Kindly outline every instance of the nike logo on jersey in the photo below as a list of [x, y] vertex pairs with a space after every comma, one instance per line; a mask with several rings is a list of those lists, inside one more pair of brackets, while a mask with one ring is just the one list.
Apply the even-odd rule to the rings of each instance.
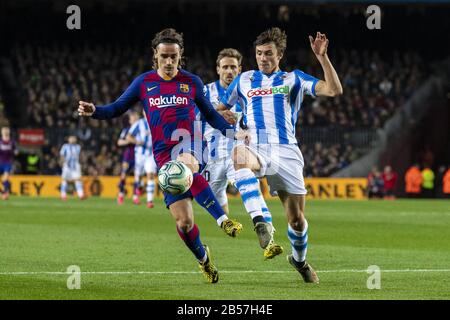
[[158, 87], [159, 86], [154, 86], [150, 88], [147, 88], [147, 92], [149, 92]]

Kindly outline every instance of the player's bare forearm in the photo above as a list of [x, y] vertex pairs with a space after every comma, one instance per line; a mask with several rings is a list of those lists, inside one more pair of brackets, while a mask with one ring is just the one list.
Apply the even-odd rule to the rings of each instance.
[[130, 142], [124, 139], [119, 139], [117, 143], [119, 147], [120, 146], [125, 146], [129, 144], [130, 144]]
[[128, 136], [127, 134], [126, 141], [129, 143], [127, 144], [142, 145], [145, 143], [142, 141], [138, 140], [133, 136], [130, 134]]
[[328, 57], [327, 53], [329, 41], [326, 36], [327, 35], [317, 32], [315, 38], [309, 36], [310, 43], [312, 51], [313, 51], [322, 67], [324, 74], [325, 81], [319, 81], [316, 85], [315, 91], [318, 96], [330, 96], [332, 97], [343, 94], [343, 89], [341, 83], [337, 74], [331, 62]]
[[318, 59], [323, 69], [324, 75], [325, 80], [323, 84], [323, 88], [316, 88], [317, 95], [330, 96], [335, 97], [333, 96], [342, 95], [343, 91], [342, 85], [340, 81], [336, 71], [333, 66], [327, 54], [322, 55], [324, 56], [317, 56], [317, 60]]

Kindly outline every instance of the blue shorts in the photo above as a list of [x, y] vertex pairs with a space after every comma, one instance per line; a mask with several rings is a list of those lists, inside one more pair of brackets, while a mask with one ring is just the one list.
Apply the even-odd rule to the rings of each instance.
[[123, 160], [122, 162], [122, 167], [124, 163], [128, 164], [127, 165], [127, 169], [125, 171], [121, 166], [121, 171], [122, 173], [126, 173], [130, 172], [133, 168], [134, 166], [134, 162], [135, 164], [134, 160]]
[[[185, 143], [181, 142], [178, 146], [182, 146], [179, 153], [189, 153], [193, 155], [199, 163], [199, 171], [197, 172], [202, 172], [206, 165], [207, 164], [208, 154], [207, 142], [203, 139], [201, 146], [201, 150], [196, 150], [193, 140], [189, 143]], [[189, 189], [188, 191], [182, 194], [178, 195], [173, 195], [169, 193], [164, 192], [164, 199], [167, 209], [172, 204], [180, 200], [188, 198], [194, 199]], [[159, 166], [158, 169], [159, 171]]]
[[12, 164], [10, 163], [2, 163], [4, 164], [0, 164], [0, 174], [7, 173], [9, 174], [12, 170]]
[[164, 201], [166, 205], [167, 209], [169, 209], [169, 206], [174, 203], [181, 200], [189, 198], [190, 198], [192, 201], [193, 197], [189, 189], [188, 191], [182, 194], [178, 195], [173, 195], [169, 193], [165, 192], [163, 192], [164, 196]]

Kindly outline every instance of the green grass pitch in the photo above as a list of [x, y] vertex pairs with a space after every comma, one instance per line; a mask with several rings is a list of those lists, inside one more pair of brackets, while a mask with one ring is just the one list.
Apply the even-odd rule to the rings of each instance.
[[[405, 200], [385, 201], [307, 201], [307, 215], [309, 223], [309, 244], [308, 259], [318, 272], [321, 281], [319, 285], [305, 284], [287, 262], [285, 256], [290, 249], [286, 233], [287, 223], [279, 201], [267, 202], [273, 214], [277, 241], [285, 248], [285, 253], [268, 262], [264, 260], [249, 218], [239, 200], [231, 200], [231, 217], [236, 218], [244, 224], [244, 230], [238, 238], [229, 238], [201, 207], [195, 206], [196, 221], [200, 229], [202, 241], [210, 246], [215, 263], [221, 273], [219, 283], [213, 285], [207, 283], [199, 272], [196, 261], [177, 235], [174, 221], [161, 202], [157, 201], [154, 209], [133, 205], [129, 201], [122, 206], [117, 206], [114, 200], [94, 199], [83, 201], [72, 199], [64, 203], [57, 199], [20, 198], [14, 197], [7, 201], [0, 201], [0, 299], [284, 299], [450, 299], [450, 201]], [[68, 290], [66, 269], [72, 264], [81, 268], [81, 289]], [[381, 268], [381, 289], [367, 289], [367, 269], [372, 264]]]

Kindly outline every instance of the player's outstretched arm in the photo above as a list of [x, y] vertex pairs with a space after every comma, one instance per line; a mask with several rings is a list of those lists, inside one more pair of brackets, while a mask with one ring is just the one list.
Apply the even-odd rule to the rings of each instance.
[[326, 35], [317, 31], [316, 38], [309, 36], [311, 48], [316, 56], [316, 57], [321, 65], [324, 72], [325, 81], [320, 81], [316, 84], [315, 91], [317, 96], [327, 96], [332, 97], [343, 94], [343, 89], [341, 83], [337, 74], [327, 54], [327, 52], [329, 41], [326, 37]]
[[97, 107], [94, 104], [89, 102], [79, 101], [78, 114], [81, 116], [86, 116], [101, 120], [117, 117], [123, 114], [137, 102], [139, 101], [139, 88], [141, 81], [141, 76], [138, 76], [120, 97], [114, 102], [105, 106]]

